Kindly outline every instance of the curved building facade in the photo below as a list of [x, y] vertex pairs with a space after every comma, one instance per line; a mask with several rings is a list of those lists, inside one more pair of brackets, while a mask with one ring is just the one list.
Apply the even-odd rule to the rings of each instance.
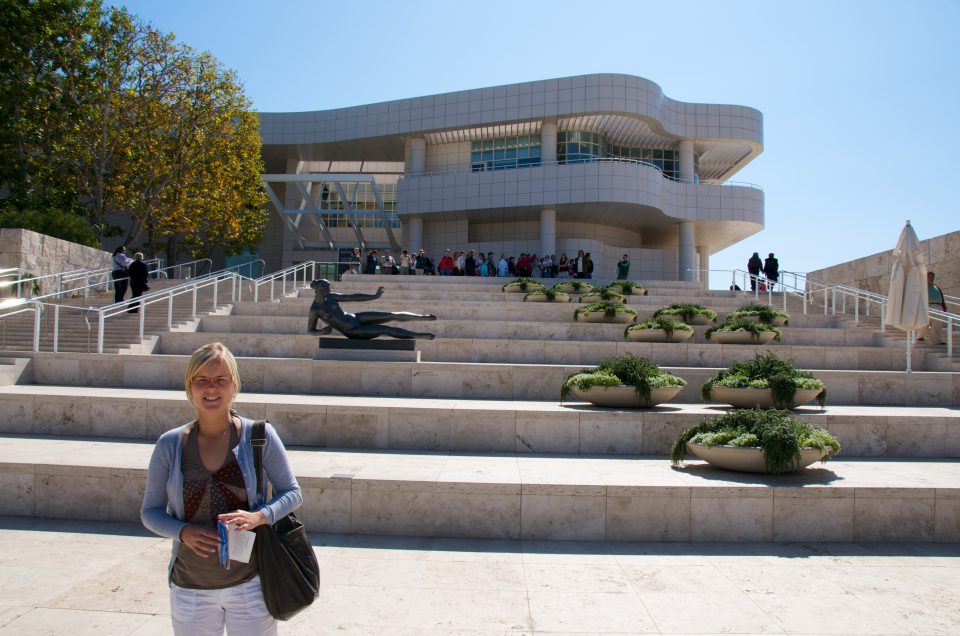
[[597, 277], [610, 277], [623, 253], [631, 255], [633, 279], [706, 280], [710, 255], [763, 229], [764, 194], [756, 185], [731, 183], [730, 178], [763, 150], [762, 114], [745, 106], [677, 102], [665, 96], [658, 85], [642, 78], [615, 74], [596, 74], [471, 90], [333, 110], [302, 113], [262, 113], [260, 117], [267, 186], [275, 211], [260, 254], [275, 268], [308, 259], [335, 260], [342, 248], [425, 249], [436, 257], [446, 249], [492, 252], [496, 255], [592, 253]]

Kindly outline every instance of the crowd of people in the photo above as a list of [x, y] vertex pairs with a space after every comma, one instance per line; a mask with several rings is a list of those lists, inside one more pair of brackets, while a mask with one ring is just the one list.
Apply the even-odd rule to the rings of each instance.
[[[411, 253], [404, 248], [397, 258], [388, 250], [370, 249], [363, 258], [359, 248], [354, 248], [350, 264], [350, 272], [361, 274], [391, 274], [404, 275], [415, 274], [449, 276], [529, 277], [538, 278], [573, 278], [592, 279], [594, 271], [594, 264], [590, 254], [580, 249], [576, 256], [568, 258], [567, 254], [540, 256], [534, 253], [521, 253], [518, 257], [501, 254], [498, 259], [493, 252], [444, 250], [443, 254], [436, 262], [422, 249]], [[630, 263], [628, 255], [624, 254], [616, 269], [617, 278], [626, 279], [629, 274]]]

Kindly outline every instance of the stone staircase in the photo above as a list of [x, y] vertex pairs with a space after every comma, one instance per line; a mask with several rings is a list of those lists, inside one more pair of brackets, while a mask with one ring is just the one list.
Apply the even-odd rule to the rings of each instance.
[[[45, 305], [41, 323], [40, 351], [53, 351], [55, 324], [55, 305], [60, 305], [59, 330], [57, 341], [58, 352], [96, 353], [98, 333], [98, 313], [83, 311], [89, 308], [100, 308], [113, 303], [113, 293], [109, 292], [90, 293], [86, 298], [78, 296], [65, 296]], [[192, 307], [192, 299], [179, 297], [174, 301], [172, 328], [168, 324], [167, 300], [148, 305], [143, 311], [144, 325], [144, 344], [140, 339], [140, 315], [122, 312], [107, 319], [104, 332], [104, 353], [117, 353], [130, 350], [151, 351], [159, 334], [184, 329], [197, 324]], [[0, 351], [15, 352], [33, 351], [34, 315], [30, 312], [0, 320]], [[230, 289], [218, 288], [215, 302], [213, 288], [204, 288], [197, 291], [197, 307], [211, 310], [215, 304], [219, 309], [230, 302]], [[176, 286], [184, 281], [172, 280], [151, 281], [151, 293]]]
[[[243, 415], [273, 421], [288, 446], [306, 500], [302, 516], [312, 531], [461, 537], [701, 541], [960, 541], [960, 374], [949, 370], [903, 373], [904, 345], [866, 325], [789, 306], [792, 317], [781, 342], [767, 345], [721, 345], [705, 340], [702, 327], [690, 343], [648, 344], [623, 342], [623, 325], [573, 324], [574, 304], [522, 303], [522, 295], [501, 293], [502, 280], [362, 276], [334, 285], [335, 291], [373, 292], [381, 284], [388, 289], [380, 300], [347, 305], [354, 310], [389, 309], [436, 313], [438, 321], [424, 324], [439, 338], [418, 343], [422, 362], [357, 362], [314, 359], [318, 339], [304, 334], [310, 289], [275, 303], [240, 302], [200, 320], [196, 332], [159, 332], [152, 353], [98, 354], [71, 352], [30, 354], [15, 382], [0, 391], [0, 514], [97, 519], [136, 520], [152, 443], [161, 432], [192, 418], [183, 393], [182, 376], [188, 354], [202, 343], [221, 340], [238, 355], [243, 386], [237, 407]], [[723, 472], [694, 460], [672, 469], [666, 455], [678, 431], [726, 409], [699, 402], [699, 386], [722, 366], [769, 349], [794, 360], [828, 383], [828, 408], [800, 407], [798, 417], [825, 426], [842, 440], [842, 456], [793, 475], [770, 477]], [[568, 374], [623, 350], [646, 356], [689, 381], [676, 400], [652, 410], [617, 410], [558, 400], [559, 386]], [[750, 301], [744, 295], [701, 291], [682, 283], [660, 283], [647, 296], [629, 298], [642, 318], [670, 302], [698, 302], [724, 314]], [[926, 351], [917, 349], [913, 368], [926, 369]]]

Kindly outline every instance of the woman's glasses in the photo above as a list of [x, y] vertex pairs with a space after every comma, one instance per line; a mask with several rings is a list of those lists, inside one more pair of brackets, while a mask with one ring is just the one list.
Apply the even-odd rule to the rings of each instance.
[[221, 389], [228, 387], [233, 381], [233, 379], [225, 376], [213, 378], [198, 376], [193, 378], [192, 383], [195, 386], [202, 389], [212, 388]]

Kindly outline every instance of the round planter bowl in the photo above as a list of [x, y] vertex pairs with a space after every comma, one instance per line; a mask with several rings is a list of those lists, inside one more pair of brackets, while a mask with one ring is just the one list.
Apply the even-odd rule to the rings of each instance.
[[528, 293], [537, 286], [529, 284], [527, 289], [523, 289], [518, 285], [509, 285], [503, 289], [503, 292], [508, 293]]
[[605, 387], [595, 386], [583, 391], [576, 387], [572, 387], [572, 391], [578, 400], [589, 402], [595, 406], [617, 408], [648, 408], [670, 400], [680, 392], [683, 387], [652, 388], [649, 401], [641, 400], [633, 385], [622, 385], [612, 387]]
[[[752, 408], [756, 406], [762, 408], [772, 408], [776, 406], [773, 399], [772, 390], [768, 388], [750, 388], [712, 387], [711, 392], [711, 401], [728, 404], [737, 408]], [[786, 408], [791, 409], [814, 400], [821, 391], [816, 389], [798, 389], [791, 404], [779, 408]]]
[[664, 329], [635, 329], [627, 332], [626, 341], [639, 342], [653, 342], [657, 343], [668, 342], [683, 342], [695, 335], [693, 330], [674, 330], [668, 338]]
[[[568, 283], [569, 284], [558, 284], [554, 286], [557, 291], [561, 291], [565, 293], [572, 293], [577, 294], [581, 292], [576, 289], [572, 285]], [[586, 285], [580, 288], [585, 290]], [[589, 291], [584, 293], [590, 293]]]
[[[770, 325], [776, 327], [782, 327], [786, 324], [787, 318], [780, 316], [776, 316], [770, 324]], [[760, 320], [758, 315], [749, 315], [741, 317], [741, 320], [749, 322], [759, 322]]]
[[734, 332], [715, 332], [710, 335], [710, 341], [722, 344], [765, 344], [774, 339], [775, 335], [773, 332], [765, 331], [755, 335], [751, 332], [745, 331], [736, 331]]
[[[586, 304], [591, 304], [595, 302], [599, 302], [601, 298], [599, 294], [588, 294], [580, 297], [579, 302]], [[626, 304], [626, 297], [620, 294], [620, 304]]]
[[[752, 447], [745, 448], [726, 446], [708, 446], [688, 442], [686, 446], [689, 452], [716, 467], [738, 472], [767, 473], [763, 449]], [[822, 459], [828, 454], [828, 450], [822, 450], [811, 448], [801, 449], [801, 459], [785, 472], [791, 472], [805, 468]]]
[[544, 294], [539, 294], [531, 295], [529, 294], [524, 297], [524, 302], [551, 302], [568, 303], [572, 301], [569, 295], [557, 295], [553, 301], [549, 300]]
[[634, 322], [635, 315], [627, 312], [617, 312], [613, 318], [608, 318], [603, 311], [597, 312], [582, 313], [577, 315], [574, 322], [601, 323], [622, 323], [624, 324]]

